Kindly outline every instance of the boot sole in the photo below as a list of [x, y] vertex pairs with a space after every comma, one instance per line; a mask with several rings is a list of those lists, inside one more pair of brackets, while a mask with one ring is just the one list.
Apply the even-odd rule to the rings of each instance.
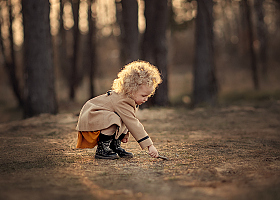
[[95, 155], [95, 158], [98, 159], [111, 159], [109, 160], [119, 159], [120, 157], [119, 156], [109, 157], [105, 156]]

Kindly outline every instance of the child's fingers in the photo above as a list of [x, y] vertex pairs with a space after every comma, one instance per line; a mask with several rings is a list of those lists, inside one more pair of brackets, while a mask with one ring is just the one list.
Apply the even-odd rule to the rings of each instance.
[[122, 139], [123, 144], [124, 143], [127, 143], [129, 141], [127, 140], [129, 139], [126, 138]]
[[154, 158], [158, 157], [158, 154], [154, 152], [150, 152], [149, 155]]
[[149, 155], [154, 158], [156, 157], [152, 154]]

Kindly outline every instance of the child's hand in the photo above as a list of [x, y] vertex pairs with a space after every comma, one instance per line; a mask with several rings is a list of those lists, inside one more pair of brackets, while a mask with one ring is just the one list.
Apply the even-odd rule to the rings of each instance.
[[122, 140], [123, 143], [127, 143], [128, 142], [129, 134], [130, 133], [127, 133]]
[[123, 143], [127, 143], [128, 142], [128, 138], [123, 138], [122, 141]]
[[151, 157], [156, 158], [159, 156], [157, 149], [153, 146], [155, 145], [150, 145], [149, 147], [148, 145], [149, 154]]

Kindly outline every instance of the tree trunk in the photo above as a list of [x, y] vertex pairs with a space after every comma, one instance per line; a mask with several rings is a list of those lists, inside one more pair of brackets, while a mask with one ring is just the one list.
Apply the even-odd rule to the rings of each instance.
[[55, 94], [54, 75], [51, 40], [49, 15], [50, 9], [49, 2], [44, 0], [22, 0], [22, 6], [24, 30], [24, 43], [25, 51], [24, 53], [26, 73], [26, 89], [27, 95], [24, 113], [26, 118], [43, 113], [50, 113], [54, 114], [57, 113], [57, 107]]
[[193, 101], [193, 105], [204, 104], [213, 105], [216, 103], [217, 89], [217, 83], [215, 75], [214, 57], [213, 38], [213, 18], [212, 14], [213, 10], [213, 0], [198, 0], [197, 3], [198, 3], [196, 25], [196, 33], [195, 31], [196, 42], [194, 70]]
[[120, 37], [118, 37], [119, 42], [120, 46], [120, 60], [122, 63], [123, 66], [126, 62], [126, 57], [124, 51], [124, 25], [122, 19], [123, 21], [122, 16], [122, 12], [123, 14], [122, 9], [123, 11], [122, 6], [122, 2], [120, 1], [115, 1], [116, 11], [116, 21], [120, 29]]
[[264, 0], [255, 0], [254, 3], [254, 5], [256, 13], [256, 19], [257, 33], [260, 45], [259, 48], [259, 55], [261, 66], [263, 78], [267, 78], [267, 29], [266, 25], [264, 21], [264, 15], [263, 4]]
[[92, 4], [96, 1], [94, 0], [89, 0], [88, 13], [88, 18], [89, 28], [88, 37], [89, 63], [89, 68], [90, 90], [90, 98], [92, 98], [95, 96], [94, 83], [94, 74], [96, 66], [97, 61], [96, 60], [96, 26], [95, 17], [92, 17], [93, 12], [91, 8]]
[[60, 23], [59, 33], [58, 38], [59, 36], [59, 64], [61, 72], [62, 72], [61, 75], [66, 81], [69, 86], [70, 84], [70, 75], [71, 69], [70, 61], [69, 57], [67, 53], [67, 37], [65, 27], [64, 29], [63, 12], [64, 8], [65, 0], [60, 0], [60, 16], [59, 25]]
[[76, 99], [75, 98], [75, 93], [76, 87], [78, 83], [78, 79], [77, 74], [78, 70], [77, 69], [78, 49], [79, 45], [79, 10], [80, 0], [72, 0], [72, 8], [74, 21], [73, 32], [73, 44], [74, 42], [73, 50], [72, 65], [70, 83], [70, 89], [69, 98], [72, 100]]
[[148, 61], [157, 66], [159, 70], [162, 75], [163, 81], [159, 87], [151, 101], [153, 105], [165, 106], [169, 104], [168, 95], [168, 83], [167, 60], [167, 49], [166, 34], [168, 15], [168, 0], [145, 0], [145, 7], [146, 29], [144, 35], [142, 47], [142, 58], [147, 61]]
[[[12, 87], [13, 92], [18, 102], [19, 106], [23, 107], [24, 103], [22, 95], [22, 92], [20, 88], [18, 76], [17, 78], [16, 74], [16, 70], [17, 72], [16, 65], [16, 61], [14, 47], [14, 41], [12, 25], [13, 27], [13, 22], [12, 5], [10, 1], [8, 7], [9, 9], [9, 23], [10, 21], [9, 30], [9, 37], [10, 49], [9, 47], [10, 55], [10, 59], [7, 59], [6, 55], [5, 54], [5, 49], [3, 41], [2, 34], [1, 25], [0, 28], [0, 43], [3, 56], [4, 65], [8, 74], [10, 83]], [[0, 16], [1, 14], [1, 7], [0, 9]]]
[[254, 42], [253, 33], [253, 29], [251, 17], [251, 10], [249, 4], [250, 3], [246, 0], [243, 0], [244, 6], [244, 10], [247, 23], [248, 28], [247, 33], [248, 31], [249, 48], [250, 54], [251, 67], [253, 83], [255, 91], [259, 89], [259, 82], [257, 70], [256, 54], [255, 53], [253, 44]]
[[139, 38], [138, 21], [138, 2], [135, 0], [123, 0], [121, 1], [122, 5], [122, 20], [121, 20], [123, 24], [122, 41], [123, 46], [122, 48], [124, 55], [124, 63], [126, 64], [139, 59], [138, 36]]

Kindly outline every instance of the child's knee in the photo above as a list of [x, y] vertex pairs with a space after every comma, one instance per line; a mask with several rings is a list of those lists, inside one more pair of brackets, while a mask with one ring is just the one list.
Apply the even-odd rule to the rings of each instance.
[[105, 135], [112, 135], [116, 132], [117, 128], [117, 125], [114, 124], [109, 127], [105, 129], [101, 130], [101, 133]]

